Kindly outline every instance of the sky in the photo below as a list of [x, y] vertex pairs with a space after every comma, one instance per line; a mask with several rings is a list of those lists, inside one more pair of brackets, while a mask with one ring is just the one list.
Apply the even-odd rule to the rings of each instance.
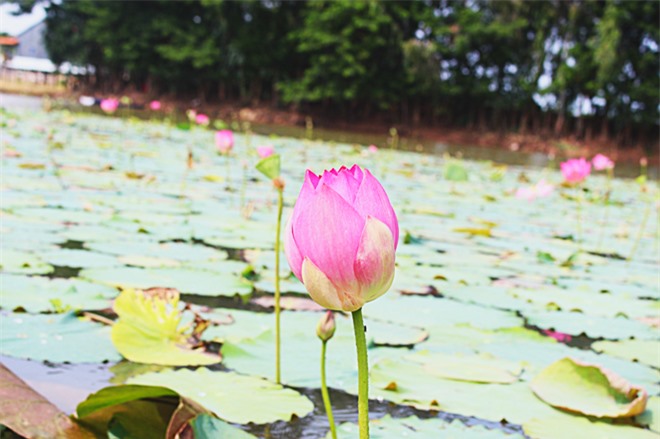
[[35, 6], [31, 14], [25, 14], [17, 16], [12, 15], [11, 13], [19, 8], [15, 5], [11, 4], [2, 4], [0, 7], [0, 33], [5, 32], [13, 36], [15, 36], [26, 30], [33, 25], [41, 21], [46, 15], [45, 10], [39, 5]]

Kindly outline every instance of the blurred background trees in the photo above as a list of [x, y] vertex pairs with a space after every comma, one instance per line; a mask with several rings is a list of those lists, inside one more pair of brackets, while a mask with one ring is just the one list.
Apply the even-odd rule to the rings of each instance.
[[[533, 1], [437, 0], [415, 1], [312, 1], [252, 0], [238, 2], [206, 0], [140, 1], [63, 0], [46, 2], [48, 51], [55, 62], [68, 61], [95, 66], [94, 86], [107, 92], [120, 92], [128, 89], [214, 101], [267, 102], [279, 105], [297, 105], [308, 111], [347, 120], [374, 119], [395, 123], [541, 133], [616, 140], [621, 144], [648, 144], [658, 140], [659, 80], [659, 37], [660, 1], [566, 0]], [[29, 10], [36, 0], [19, 0], [24, 10]]]

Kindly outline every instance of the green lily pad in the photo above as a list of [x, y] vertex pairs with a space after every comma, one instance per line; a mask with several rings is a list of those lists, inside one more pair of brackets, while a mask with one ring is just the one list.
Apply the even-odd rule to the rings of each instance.
[[[390, 293], [364, 307], [364, 314], [369, 317], [401, 324], [420, 326], [428, 329], [440, 322], [444, 325], [459, 324], [465, 324], [480, 328], [489, 329], [503, 328], [521, 326], [522, 320], [513, 313], [505, 311], [457, 302], [452, 300], [429, 297], [399, 297], [394, 294]], [[404, 309], [415, 309], [415, 313], [405, 313], [400, 311]]]
[[70, 309], [77, 310], [81, 309], [90, 310], [110, 308], [112, 299], [117, 295], [116, 289], [106, 286], [78, 279], [50, 279], [43, 277], [0, 274], [0, 307], [11, 310], [21, 308], [29, 312], [61, 311]]
[[32, 254], [27, 252], [19, 251], [8, 249], [4, 249], [0, 254], [0, 270], [5, 273], [28, 274], [44, 274], [51, 273], [54, 269], [54, 267], [44, 262], [40, 259]]
[[[422, 419], [412, 416], [404, 418], [395, 418], [387, 415], [379, 419], [370, 419], [370, 438], [375, 439], [405, 438], [418, 439], [424, 439], [434, 437], [442, 437], [468, 439], [523, 439], [523, 434], [507, 433], [501, 430], [491, 429], [479, 425], [473, 426], [467, 426], [457, 419], [449, 422], [439, 419]], [[349, 423], [343, 423], [337, 427], [338, 439], [356, 438], [359, 434], [359, 428], [357, 424]], [[332, 439], [331, 433], [327, 433], [326, 439]]]
[[0, 317], [0, 353], [4, 355], [41, 361], [81, 363], [111, 361], [117, 361], [121, 359], [110, 339], [110, 328], [105, 326], [78, 318], [74, 314], [46, 315], [9, 314], [2, 313]]
[[552, 406], [570, 411], [598, 417], [628, 417], [640, 414], [645, 410], [648, 394], [644, 389], [632, 385], [616, 374], [597, 365], [580, 362], [567, 357], [550, 365], [534, 378], [530, 385], [536, 395]]
[[[225, 272], [213, 272], [189, 268], [153, 268], [119, 267], [114, 268], [85, 269], [80, 272], [79, 276], [88, 280], [122, 288], [128, 288], [147, 289], [153, 287], [165, 287], [178, 289], [182, 293], [198, 294], [208, 296], [220, 296], [249, 295], [252, 290], [252, 285], [237, 274]], [[218, 262], [219, 269], [223, 262]]]
[[193, 401], [181, 396], [176, 392], [164, 387], [133, 385], [121, 385], [103, 388], [79, 404], [76, 411], [79, 423], [95, 432], [97, 436], [122, 437], [159, 437], [174, 438], [184, 429], [189, 422], [201, 414], [207, 414], [208, 411]]
[[182, 395], [191, 398], [216, 414], [221, 418], [229, 422], [243, 424], [251, 422], [258, 424], [274, 422], [280, 420], [289, 421], [293, 415], [302, 417], [311, 412], [314, 406], [310, 400], [296, 391], [259, 378], [241, 375], [233, 372], [212, 372], [207, 369], [200, 368], [195, 370], [185, 369], [145, 374], [128, 380], [129, 384], [138, 384], [167, 387], [176, 391]]
[[634, 419], [639, 423], [650, 427], [649, 428], [657, 433], [660, 433], [660, 396], [650, 396], [647, 402], [647, 406], [645, 411]]
[[70, 249], [58, 249], [40, 253], [40, 258], [45, 261], [57, 266], [75, 267], [86, 268], [120, 266], [121, 262], [115, 257], [84, 250]]
[[653, 339], [657, 337], [657, 332], [640, 322], [622, 317], [603, 317], [574, 312], [565, 312], [558, 311], [554, 312], [529, 312], [525, 313], [529, 323], [544, 329], [550, 329], [567, 334], [576, 335], [585, 334], [590, 337], [595, 338], [601, 337], [608, 339], [623, 339], [634, 337], [641, 339]]
[[[243, 311], [231, 311], [232, 323], [208, 329], [204, 335], [205, 339], [214, 339], [224, 342], [221, 351], [223, 357], [223, 363], [234, 370], [270, 378], [274, 378], [274, 315], [251, 313]], [[282, 381], [288, 384], [303, 387], [318, 387], [318, 355], [310, 355], [310, 352], [318, 352], [320, 356], [321, 343], [316, 334], [316, 326], [323, 313], [314, 312], [283, 312], [281, 316], [282, 356]], [[328, 343], [327, 365], [329, 386], [351, 391], [354, 387], [357, 370], [353, 329], [350, 318], [337, 314], [336, 319], [337, 328], [334, 336]], [[391, 356], [401, 354], [399, 349], [376, 348], [375, 344], [395, 346], [405, 345], [410, 346], [423, 341], [427, 334], [420, 329], [366, 319], [368, 342], [374, 346], [369, 352], [374, 360], [382, 356]]]
[[623, 340], [619, 341], [599, 341], [592, 344], [592, 349], [598, 352], [603, 352], [618, 357], [646, 364], [655, 367], [660, 366], [660, 341], [656, 340]]
[[521, 423], [534, 417], [540, 417], [551, 414], [554, 410], [534, 396], [526, 383], [520, 382], [509, 384], [483, 384], [460, 380], [452, 380], [441, 377], [426, 370], [423, 364], [393, 359], [385, 359], [374, 363], [370, 371], [370, 395], [400, 404], [409, 405], [421, 410], [441, 410], [498, 422], [504, 419], [513, 423]]
[[113, 343], [119, 352], [130, 361], [141, 363], [176, 366], [201, 365], [207, 365], [217, 363], [221, 360], [218, 355], [207, 353], [200, 349], [195, 349], [188, 340], [193, 334], [186, 332], [186, 328], [181, 327], [182, 316], [179, 307], [179, 299], [178, 294], [165, 298], [129, 289], [123, 291], [115, 301], [113, 308], [119, 318], [112, 327], [111, 337]]
[[225, 422], [213, 416], [202, 414], [194, 418], [190, 423], [194, 433], [195, 438], [202, 439], [227, 438], [228, 439], [257, 439], [257, 437]]
[[423, 351], [404, 357], [409, 361], [421, 364], [426, 372], [439, 377], [455, 380], [483, 383], [493, 383], [508, 384], [518, 381], [518, 376], [522, 372], [522, 368], [519, 364], [482, 356], [453, 355], [444, 353], [434, 353]]
[[622, 425], [614, 425], [604, 421], [592, 420], [584, 417], [556, 414], [547, 417], [537, 418], [526, 421], [523, 425], [524, 432], [533, 439], [564, 439], [568, 437], [603, 438], [632, 439], [657, 439], [657, 434], [647, 430], [630, 426]]

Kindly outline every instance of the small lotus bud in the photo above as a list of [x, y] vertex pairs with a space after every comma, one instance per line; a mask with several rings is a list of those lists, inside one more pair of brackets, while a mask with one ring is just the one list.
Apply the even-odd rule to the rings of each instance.
[[328, 311], [319, 321], [317, 325], [316, 332], [318, 336], [321, 340], [325, 342], [332, 338], [334, 334], [336, 327], [335, 323], [334, 314], [332, 311]]

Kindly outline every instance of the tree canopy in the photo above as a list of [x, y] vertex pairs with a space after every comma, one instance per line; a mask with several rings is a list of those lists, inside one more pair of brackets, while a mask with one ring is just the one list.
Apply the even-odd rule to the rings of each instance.
[[[54, 62], [71, 61], [95, 66], [97, 85], [116, 91], [124, 87], [215, 100], [269, 101], [279, 105], [295, 105], [345, 118], [378, 117], [387, 122], [544, 132], [555, 135], [572, 134], [580, 138], [600, 136], [628, 144], [658, 141], [659, 77], [659, 1], [631, 1], [549, 0], [536, 2], [469, 0], [380, 1], [316, 0], [305, 2], [278, 0], [219, 1], [209, 0], [107, 2], [99, 0], [63, 0], [46, 2], [48, 49]], [[31, 8], [35, 0], [19, 0], [24, 11]]]

